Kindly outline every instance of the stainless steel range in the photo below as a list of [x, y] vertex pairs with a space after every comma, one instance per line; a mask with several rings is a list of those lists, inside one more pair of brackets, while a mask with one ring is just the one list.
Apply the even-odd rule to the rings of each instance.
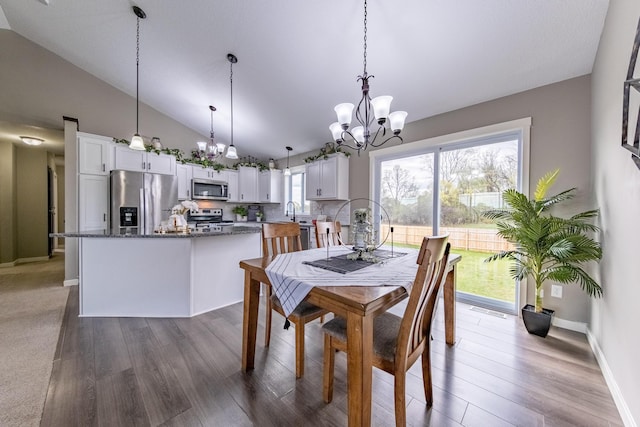
[[189, 213], [187, 219], [189, 227], [197, 231], [208, 232], [222, 232], [222, 225], [230, 225], [234, 222], [227, 220], [223, 220], [223, 212], [221, 208], [201, 208], [195, 213]]

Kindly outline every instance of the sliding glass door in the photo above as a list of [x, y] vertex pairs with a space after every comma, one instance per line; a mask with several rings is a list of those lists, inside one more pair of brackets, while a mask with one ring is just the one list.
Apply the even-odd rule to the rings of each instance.
[[[482, 218], [482, 210], [503, 207], [501, 194], [505, 189], [514, 188], [520, 189], [522, 172], [521, 158], [522, 138], [520, 132], [510, 132], [499, 135], [428, 148], [417, 152], [409, 152], [380, 157], [376, 164], [378, 181], [375, 196], [389, 216], [391, 224], [394, 228], [393, 238], [395, 246], [419, 247], [422, 237], [439, 234], [448, 234], [453, 252], [463, 255], [458, 270], [458, 299], [478, 306], [511, 313], [516, 312], [518, 298], [517, 285], [510, 277], [508, 263], [503, 261], [485, 263], [485, 259], [495, 252], [510, 248], [509, 243], [497, 235], [493, 222]], [[387, 235], [383, 224], [380, 236]]]

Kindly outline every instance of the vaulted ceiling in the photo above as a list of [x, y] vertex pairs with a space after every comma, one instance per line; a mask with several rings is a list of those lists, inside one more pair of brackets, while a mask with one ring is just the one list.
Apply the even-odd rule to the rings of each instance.
[[[209, 133], [210, 117], [209, 104], [216, 106], [215, 125], [217, 140], [228, 143], [230, 136], [230, 68], [225, 55], [230, 51], [239, 57], [233, 69], [234, 99], [234, 141], [241, 156], [284, 157], [286, 144], [292, 146], [297, 153], [316, 149], [331, 139], [328, 127], [335, 119], [333, 108], [339, 102], [359, 102], [361, 89], [355, 79], [363, 70], [363, 1], [328, 0], [318, 1], [200, 0], [166, 1], [140, 0], [136, 2], [148, 15], [140, 24], [140, 100], [205, 136]], [[608, 0], [392, 0], [368, 0], [368, 73], [375, 75], [371, 82], [371, 95], [393, 95], [392, 110], [407, 110], [409, 122], [591, 72], [608, 5]], [[129, 1], [81, 0], [0, 0], [0, 28], [9, 28], [126, 93], [135, 96], [136, 19]]]

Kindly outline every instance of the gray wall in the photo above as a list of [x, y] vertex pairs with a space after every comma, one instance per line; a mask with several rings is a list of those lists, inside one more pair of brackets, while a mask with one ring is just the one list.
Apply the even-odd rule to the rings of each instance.
[[[130, 139], [136, 127], [135, 99], [100, 80], [32, 42], [9, 30], [0, 30], [0, 79], [2, 86], [0, 93], [0, 120], [41, 125], [59, 129], [63, 129], [62, 116], [78, 118], [81, 131], [102, 135]], [[140, 107], [140, 133], [145, 136], [159, 136], [166, 147], [180, 148], [188, 152], [195, 146], [195, 141], [207, 138], [184, 126], [142, 103]], [[144, 99], [143, 88], [139, 96]]]
[[16, 204], [14, 203], [16, 187], [16, 147], [11, 143], [0, 140], [0, 265], [11, 265], [17, 257], [15, 229], [16, 227]]
[[601, 210], [601, 239], [604, 250], [604, 256], [599, 268], [600, 280], [604, 289], [604, 298], [592, 304], [590, 329], [629, 409], [628, 416], [635, 420], [635, 425], [640, 425], [640, 370], [637, 365], [640, 358], [640, 341], [638, 337], [637, 327], [640, 323], [640, 311], [636, 306], [640, 298], [640, 278], [636, 269], [640, 252], [640, 240], [638, 236], [638, 221], [640, 217], [640, 172], [630, 158], [630, 153], [621, 147], [622, 89], [630, 59], [631, 50], [640, 13], [640, 3], [636, 0], [617, 0], [610, 3], [604, 30], [595, 63], [592, 79], [592, 131], [593, 187], [597, 203]]
[[47, 182], [47, 166], [48, 160], [46, 151], [36, 149], [28, 147], [17, 147], [16, 178], [17, 234], [17, 259], [48, 257], [48, 229]]
[[[573, 210], [591, 207], [590, 198], [590, 76], [584, 76], [572, 79], [414, 122], [408, 124], [403, 132], [404, 144], [429, 138], [527, 117], [532, 117], [529, 185], [534, 188], [538, 179], [547, 172], [560, 167], [561, 173], [553, 189], [559, 191], [572, 187], [578, 187], [578, 195], [569, 208]], [[557, 318], [577, 322], [587, 322], [589, 315], [589, 298], [576, 286], [564, 286], [563, 299], [550, 298], [550, 290], [545, 290], [544, 306], [555, 310]], [[350, 157], [350, 198], [369, 197], [369, 156], [363, 152], [360, 157], [354, 155]], [[393, 145], [388, 142], [384, 147]]]

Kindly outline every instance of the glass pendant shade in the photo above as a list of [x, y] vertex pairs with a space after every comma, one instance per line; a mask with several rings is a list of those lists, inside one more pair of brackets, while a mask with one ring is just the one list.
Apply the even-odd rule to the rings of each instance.
[[402, 111], [396, 111], [389, 114], [390, 127], [393, 132], [399, 132], [403, 129], [408, 112]]
[[216, 145], [218, 152], [219, 153], [223, 153], [226, 147], [226, 145], [222, 143], [218, 143], [214, 144]]
[[363, 126], [358, 126], [352, 129], [352, 134], [355, 139], [358, 143], [364, 143], [364, 130]]
[[231, 159], [238, 159], [238, 157], [236, 149], [234, 145], [230, 145], [227, 150], [227, 153], [225, 157]]
[[329, 128], [335, 141], [342, 139], [342, 131], [343, 131], [341, 126], [339, 122], [335, 122], [331, 124]]
[[289, 167], [287, 167], [284, 171], [284, 176], [289, 176], [291, 175], [291, 171]]
[[138, 134], [136, 133], [133, 137], [130, 143], [129, 148], [135, 150], [146, 150], [142, 137]]
[[385, 119], [389, 116], [390, 109], [390, 105], [393, 98], [392, 96], [379, 96], [372, 99], [371, 102], [376, 120]]
[[207, 142], [202, 141], [198, 141], [197, 144], [199, 151], [205, 151], [207, 147]]
[[337, 115], [338, 123], [344, 127], [345, 125], [348, 127], [352, 120], [352, 115], [354, 107], [354, 104], [350, 103], [342, 103], [337, 105], [334, 109]]

